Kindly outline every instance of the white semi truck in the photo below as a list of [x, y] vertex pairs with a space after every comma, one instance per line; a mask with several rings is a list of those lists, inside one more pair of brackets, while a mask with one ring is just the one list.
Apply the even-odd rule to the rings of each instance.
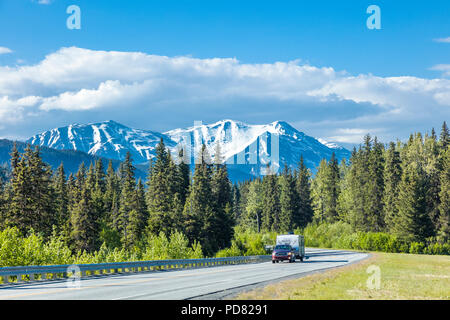
[[301, 260], [299, 261], [303, 261], [305, 257], [305, 246], [304, 237], [301, 235], [290, 234], [287, 234], [283, 235], [278, 235], [276, 239], [276, 246], [286, 245], [290, 245], [294, 251], [295, 257], [296, 258]]

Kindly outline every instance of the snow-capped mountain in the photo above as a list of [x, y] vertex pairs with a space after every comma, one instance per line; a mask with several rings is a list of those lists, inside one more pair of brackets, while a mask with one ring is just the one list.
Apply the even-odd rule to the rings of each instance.
[[316, 167], [323, 158], [329, 159], [334, 151], [338, 159], [349, 158], [350, 152], [344, 148], [318, 140], [299, 131], [283, 121], [277, 121], [264, 125], [251, 125], [231, 120], [223, 120], [212, 124], [206, 124], [196, 123], [193, 127], [176, 129], [164, 133], [135, 129], [127, 127], [114, 121], [108, 121], [85, 125], [75, 124], [65, 127], [53, 129], [30, 138], [27, 142], [36, 145], [44, 146], [60, 150], [64, 149], [83, 151], [89, 154], [112, 159], [124, 160], [127, 150], [131, 152], [134, 162], [138, 164], [147, 163], [155, 154], [155, 148], [161, 138], [175, 157], [181, 147], [185, 149], [191, 156], [189, 160], [191, 164], [195, 164], [195, 158], [204, 143], [212, 159], [216, 157], [216, 150], [220, 150], [221, 159], [229, 165], [231, 176], [236, 180], [240, 180], [265, 173], [269, 164], [275, 172], [286, 164], [291, 167], [296, 167], [302, 154], [306, 164], [314, 173]]
[[60, 150], [75, 150], [85, 152], [89, 154], [112, 159], [121, 160], [125, 158], [127, 151], [130, 152], [135, 163], [144, 163], [149, 161], [155, 154], [155, 148], [162, 137], [168, 147], [174, 147], [175, 145], [170, 138], [160, 133], [146, 130], [133, 129], [111, 120], [104, 122], [84, 125], [78, 124], [73, 124], [66, 127], [56, 128], [34, 136], [26, 142], [30, 144], [44, 146]]

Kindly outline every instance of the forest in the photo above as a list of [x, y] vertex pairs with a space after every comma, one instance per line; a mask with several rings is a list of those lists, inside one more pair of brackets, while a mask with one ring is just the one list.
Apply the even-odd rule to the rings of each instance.
[[338, 162], [334, 155], [328, 160], [323, 159], [313, 177], [300, 154], [297, 168], [284, 167], [279, 174], [268, 174], [262, 177], [236, 184], [231, 183], [218, 144], [214, 159], [210, 159], [205, 145], [200, 152], [193, 173], [183, 159], [183, 150], [174, 158], [161, 140], [157, 147], [156, 156], [150, 163], [146, 182], [135, 178], [135, 168], [129, 153], [116, 172], [111, 164], [105, 169], [101, 161], [81, 166], [75, 175], [66, 176], [63, 164], [54, 173], [50, 166], [42, 161], [38, 147], [28, 146], [21, 154], [15, 147], [11, 153], [10, 170], [0, 171], [0, 266], [36, 264], [71, 263], [221, 256], [245, 254], [264, 254], [264, 245], [272, 243], [276, 233], [294, 232], [304, 234], [308, 245], [399, 252], [449, 254], [450, 162], [449, 131], [445, 121], [438, 137], [434, 129], [427, 134], [415, 133], [405, 142], [396, 141], [384, 144], [368, 135], [360, 146], [353, 149], [351, 157]]

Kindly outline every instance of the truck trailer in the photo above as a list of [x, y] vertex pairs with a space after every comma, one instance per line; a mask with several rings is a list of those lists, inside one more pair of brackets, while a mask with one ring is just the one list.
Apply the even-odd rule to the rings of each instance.
[[303, 261], [305, 257], [305, 246], [304, 237], [301, 235], [290, 234], [286, 234], [284, 235], [278, 235], [276, 239], [276, 245], [290, 245], [294, 251], [295, 257], [296, 258], [301, 260], [299, 261]]

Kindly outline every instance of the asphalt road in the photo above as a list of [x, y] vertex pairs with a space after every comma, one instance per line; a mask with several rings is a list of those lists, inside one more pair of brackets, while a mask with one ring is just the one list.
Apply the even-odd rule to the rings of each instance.
[[0, 299], [14, 299], [55, 300], [66, 299], [73, 300], [82, 299], [87, 300], [166, 299], [170, 300], [189, 299], [219, 299], [253, 287], [290, 278], [304, 276], [311, 273], [352, 263], [366, 258], [369, 254], [336, 250], [306, 249], [306, 255], [310, 257], [303, 262], [289, 263], [288, 262], [273, 264], [269, 262], [251, 264], [219, 266], [184, 270], [143, 272], [142, 273], [104, 276], [82, 279], [79, 288], [68, 287], [66, 280], [58, 280], [41, 283], [14, 285], [6, 287], [0, 287]]

